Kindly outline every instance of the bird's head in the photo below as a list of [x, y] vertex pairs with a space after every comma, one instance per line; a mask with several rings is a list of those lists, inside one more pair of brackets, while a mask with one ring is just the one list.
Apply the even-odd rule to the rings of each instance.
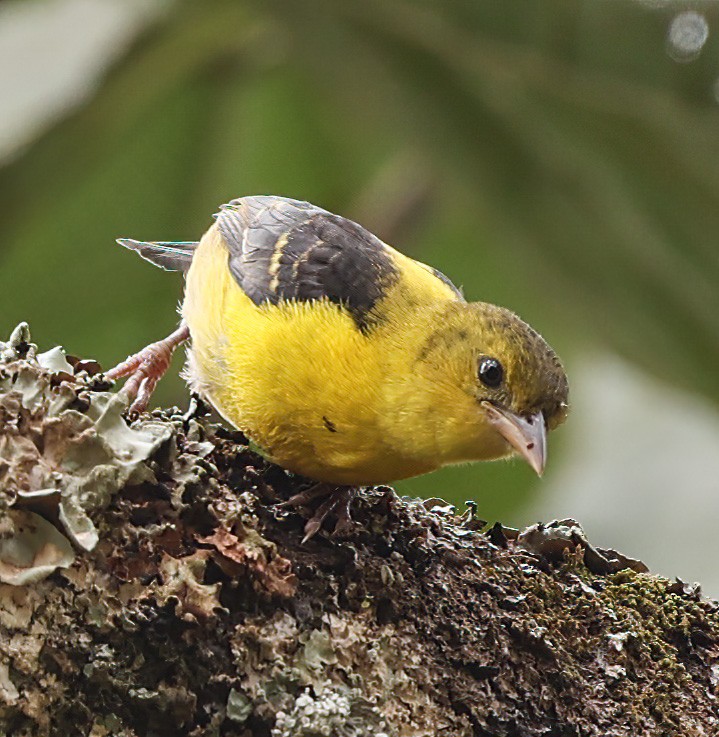
[[564, 421], [568, 410], [568, 383], [562, 364], [554, 351], [536, 331], [509, 310], [486, 303], [452, 303], [442, 315], [436, 316], [434, 325], [416, 358], [416, 370], [432, 383], [433, 404], [441, 403], [440, 409], [446, 419], [436, 432], [447, 455], [447, 462], [500, 458], [515, 453], [523, 457], [538, 474], [542, 474], [546, 459], [546, 433]]

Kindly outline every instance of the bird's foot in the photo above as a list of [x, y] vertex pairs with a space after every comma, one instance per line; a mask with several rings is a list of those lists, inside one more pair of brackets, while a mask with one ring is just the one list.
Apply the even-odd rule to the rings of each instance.
[[337, 519], [332, 535], [341, 535], [349, 531], [353, 524], [350, 509], [352, 501], [358, 491], [355, 487], [345, 486], [336, 486], [324, 483], [320, 483], [291, 497], [284, 505], [295, 508], [308, 507], [313, 502], [319, 499], [325, 499], [316, 508], [305, 524], [304, 531], [303, 543], [311, 539], [319, 531], [330, 514], [334, 513]]
[[151, 344], [105, 373], [105, 377], [113, 381], [119, 379], [128, 377], [122, 392], [131, 400], [130, 412], [135, 415], [143, 412], [147, 407], [152, 394], [156, 385], [168, 369], [174, 351], [179, 345], [190, 337], [188, 327], [183, 324], [170, 335], [162, 340]]

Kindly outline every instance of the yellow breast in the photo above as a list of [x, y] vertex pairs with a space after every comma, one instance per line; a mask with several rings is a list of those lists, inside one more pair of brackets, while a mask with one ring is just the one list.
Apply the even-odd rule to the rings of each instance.
[[[246, 433], [272, 460], [292, 471], [319, 480], [342, 484], [371, 484], [412, 476], [432, 470], [439, 464], [425, 453], [416, 454], [410, 442], [403, 446], [387, 436], [386, 396], [392, 375], [411, 373], [410, 354], [399, 349], [396, 325], [402, 322], [402, 314], [393, 315], [387, 328], [374, 330], [370, 338], [357, 329], [350, 315], [329, 302], [288, 302], [256, 306], [242, 291], [228, 269], [228, 252], [217, 229], [211, 228], [200, 243], [187, 276], [186, 294], [182, 312], [193, 338], [188, 370], [195, 388], [205, 395], [228, 421]], [[441, 283], [430, 284], [438, 299], [448, 300], [451, 296]], [[425, 267], [397, 253], [397, 257], [408, 262], [405, 267], [427, 275]]]

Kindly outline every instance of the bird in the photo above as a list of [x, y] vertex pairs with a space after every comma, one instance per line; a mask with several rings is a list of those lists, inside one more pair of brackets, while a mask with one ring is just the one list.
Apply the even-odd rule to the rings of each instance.
[[331, 511], [338, 515], [337, 529], [349, 523], [349, 504], [356, 489], [412, 477], [452, 464], [520, 456], [541, 476], [547, 457], [547, 432], [562, 423], [568, 414], [568, 379], [559, 357], [540, 334], [510, 310], [484, 301], [470, 302], [442, 272], [400, 253], [356, 222], [309, 203], [278, 196], [243, 196], [221, 206], [212, 224], [199, 241], [167, 242], [120, 238], [117, 242], [159, 267], [186, 275], [180, 327], [165, 339], [149, 345], [106, 373], [110, 380], [127, 379], [124, 389], [134, 414], [145, 410], [156, 384], [167, 369], [174, 349], [189, 339], [185, 377], [193, 391], [208, 401], [233, 426], [241, 430], [269, 461], [313, 481], [315, 487], [290, 499], [297, 507], [315, 498], [324, 500], [305, 526], [305, 540], [315, 534]]

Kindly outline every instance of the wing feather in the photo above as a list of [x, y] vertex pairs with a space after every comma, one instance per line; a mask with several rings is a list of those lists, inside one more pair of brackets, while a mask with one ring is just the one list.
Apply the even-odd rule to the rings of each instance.
[[308, 203], [277, 197], [258, 196], [237, 199], [224, 206], [217, 216], [218, 226], [229, 250], [229, 267], [237, 283], [256, 304], [269, 303], [275, 304], [282, 300], [308, 301], [326, 299], [347, 309], [361, 330], [367, 330], [378, 319], [371, 310], [399, 277], [390, 249], [382, 241], [358, 224]]

